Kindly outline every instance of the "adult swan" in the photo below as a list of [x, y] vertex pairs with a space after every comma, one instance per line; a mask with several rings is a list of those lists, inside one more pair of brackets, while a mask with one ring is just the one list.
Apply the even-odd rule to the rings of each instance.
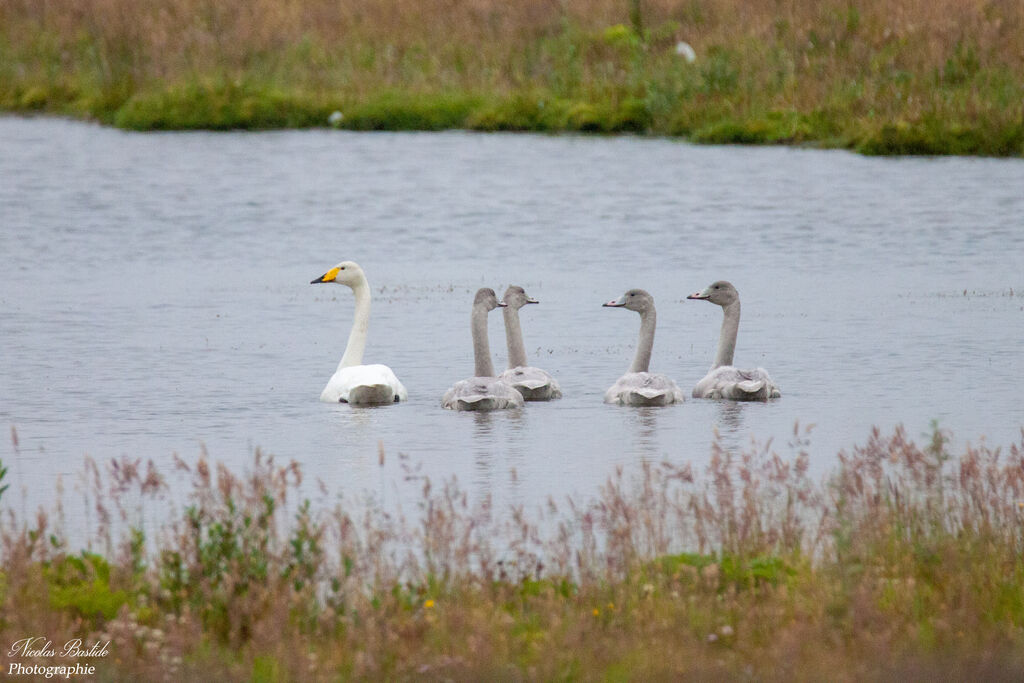
[[697, 383], [692, 394], [696, 398], [717, 398], [742, 401], [764, 400], [781, 397], [781, 393], [767, 372], [759, 367], [752, 370], [741, 370], [732, 366], [740, 317], [740, 302], [738, 292], [732, 284], [726, 281], [717, 281], [700, 292], [689, 295], [686, 299], [705, 300], [722, 307], [724, 314], [716, 357], [711, 369], [706, 376]]
[[388, 366], [379, 364], [363, 365], [362, 361], [367, 339], [370, 309], [370, 289], [364, 273], [358, 264], [345, 260], [329, 270], [323, 275], [311, 281], [311, 284], [328, 283], [342, 284], [351, 288], [356, 300], [354, 320], [345, 351], [337, 369], [326, 385], [320, 397], [321, 401], [368, 405], [393, 403], [407, 400], [408, 396], [406, 389]]
[[641, 319], [641, 324], [635, 359], [628, 372], [619, 379], [606, 393], [604, 402], [635, 406], [661, 406], [685, 401], [683, 394], [675, 382], [664, 375], [648, 372], [652, 353], [656, 321], [656, 314], [653, 298], [648, 292], [640, 289], [632, 289], [623, 294], [619, 299], [608, 302], [602, 305], [608, 307], [619, 307], [638, 312]]

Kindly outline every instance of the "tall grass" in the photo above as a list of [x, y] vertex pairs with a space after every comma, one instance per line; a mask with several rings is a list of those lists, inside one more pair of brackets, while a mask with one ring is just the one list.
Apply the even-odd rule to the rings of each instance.
[[[16, 111], [48, 111], [90, 117], [129, 128], [233, 128], [325, 125], [331, 112], [341, 111], [343, 127], [393, 129], [451, 127], [511, 130], [633, 131], [685, 136], [705, 142], [813, 143], [856, 148], [867, 153], [951, 153], [1021, 155], [1024, 147], [1024, 5], [1014, 1], [906, 0], [775, 0], [766, 3], [741, 0], [526, 0], [510, 3], [485, 0], [59, 0], [0, 0], [0, 108]], [[691, 64], [675, 52], [679, 40], [693, 45], [698, 59]]]
[[[417, 509], [405, 515], [362, 501], [310, 504], [300, 467], [257, 454], [244, 476], [202, 458], [161, 473], [153, 464], [124, 458], [87, 468], [90, 547], [75, 551], [62, 531], [62, 508], [22, 520], [7, 506], [0, 527], [0, 637], [9, 643], [29, 635], [109, 643], [110, 657], [93, 661], [102, 679], [331, 680], [365, 679], [528, 680], [802, 679], [823, 680], [917, 679], [1017, 680], [1024, 672], [1024, 442], [1003, 450], [980, 445], [953, 456], [941, 431], [920, 447], [899, 429], [839, 455], [836, 470], [820, 482], [810, 476], [806, 430], [796, 429], [785, 456], [768, 444], [737, 454], [716, 445], [705, 469], [665, 462], [617, 471], [591, 500], [551, 501], [543, 510], [495, 510], [485, 501], [473, 502], [457, 482], [420, 479]], [[186, 500], [166, 501], [168, 490], [190, 490]]]

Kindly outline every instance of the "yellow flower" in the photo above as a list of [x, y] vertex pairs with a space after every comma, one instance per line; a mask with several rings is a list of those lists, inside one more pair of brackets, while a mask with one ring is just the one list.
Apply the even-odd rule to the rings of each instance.
[[615, 608], [613, 603], [611, 602], [610, 601], [607, 605], [607, 609], [612, 612]]
[[592, 611], [593, 616], [597, 617], [598, 616], [600, 615], [600, 611], [598, 608], [594, 608]]
[[435, 603], [434, 599], [429, 599], [424, 602], [424, 606], [426, 609], [430, 609], [434, 607]]

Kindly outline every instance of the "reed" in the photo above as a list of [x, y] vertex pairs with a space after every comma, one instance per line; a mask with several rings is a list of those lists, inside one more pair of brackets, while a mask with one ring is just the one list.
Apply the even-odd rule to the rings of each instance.
[[[935, 153], [1021, 155], [1024, 147], [1024, 6], [1017, 2], [781, 0], [764, 3], [735, 0], [527, 0], [510, 4], [487, 0], [152, 0], [0, 0], [0, 107], [10, 111], [42, 111], [89, 117], [128, 128], [245, 128], [324, 125], [333, 110], [345, 114], [340, 125], [363, 129], [462, 127], [495, 130], [632, 132], [678, 135], [705, 142], [806, 143], [854, 148], [867, 153]], [[679, 40], [692, 45], [698, 57], [692, 64], [675, 51]]]
[[[900, 429], [839, 454], [836, 470], [820, 481], [810, 476], [809, 430], [797, 428], [781, 456], [770, 442], [737, 454], [715, 445], [704, 469], [664, 462], [616, 472], [592, 499], [551, 503], [541, 510], [498, 510], [471, 498], [454, 480], [436, 484], [407, 470], [419, 492], [415, 511], [403, 516], [367, 501], [330, 502], [323, 484], [304, 482], [302, 468], [257, 453], [244, 475], [212, 463], [205, 454], [190, 464], [176, 458], [170, 473], [129, 457], [88, 466], [82, 481], [89, 512], [87, 549], [74, 550], [62, 530], [63, 505], [22, 520], [1, 497], [0, 552], [0, 636], [6, 644], [33, 634], [61, 643], [72, 638], [109, 643], [109, 657], [93, 661], [101, 679], [313, 680], [352, 679], [656, 680], [686, 678], [802, 680], [922, 679], [1017, 680], [1024, 671], [1024, 442], [1002, 450], [980, 444], [951, 455], [946, 434], [936, 429], [929, 442], [918, 446]], [[69, 664], [41, 657], [28, 664]], [[322, 500], [310, 503], [310, 487]]]

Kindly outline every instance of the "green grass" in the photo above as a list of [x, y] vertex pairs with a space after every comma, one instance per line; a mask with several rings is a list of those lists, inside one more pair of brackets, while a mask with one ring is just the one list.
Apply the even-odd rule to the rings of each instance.
[[295, 128], [322, 126], [332, 110], [331, 106], [308, 97], [287, 94], [268, 88], [223, 83], [213, 84], [193, 84], [152, 92], [135, 93], [114, 111], [106, 114], [113, 124], [121, 128], [137, 130], [161, 130], [206, 129], [217, 130]]
[[[1019, 3], [968, 5], [950, 0], [897, 7], [879, 0], [838, 3], [798, 0], [782, 5], [735, 4], [732, 0], [596, 0], [585, 8], [527, 0], [519, 4], [424, 1], [413, 8], [395, 1], [263, 0], [255, 4], [229, 0], [214, 5], [200, 0], [162, 0], [141, 4], [123, 0], [97, 0], [83, 13], [72, 0], [53, 0], [45, 4], [0, 0], [0, 110], [71, 115], [131, 129], [253, 129], [326, 126], [333, 111], [344, 114], [337, 126], [358, 130], [428, 130], [451, 129], [656, 134], [715, 144], [795, 144], [850, 148], [868, 154], [971, 154], [1018, 157], [1024, 153], [1024, 10]], [[692, 64], [675, 53], [677, 40], [690, 41], [698, 55]]]

